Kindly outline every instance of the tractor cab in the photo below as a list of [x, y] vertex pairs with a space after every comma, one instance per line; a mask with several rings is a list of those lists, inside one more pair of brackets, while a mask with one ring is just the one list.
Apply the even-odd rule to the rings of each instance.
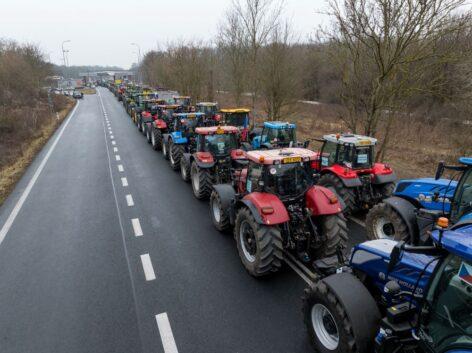
[[183, 110], [187, 112], [189, 112], [191, 108], [191, 97], [189, 96], [173, 96], [173, 103], [178, 105], [182, 106]]
[[253, 133], [252, 142], [252, 149], [269, 149], [283, 147], [298, 147], [298, 143], [296, 137], [296, 125], [292, 123], [276, 121], [272, 122], [264, 122], [262, 129], [257, 130]]
[[231, 152], [239, 148], [238, 137], [239, 130], [235, 127], [231, 126], [214, 126], [210, 127], [200, 127], [196, 128], [197, 142], [196, 152], [203, 156], [207, 156], [208, 158], [221, 160], [231, 155]]
[[218, 107], [218, 103], [214, 102], [200, 102], [196, 104], [196, 112], [200, 112], [206, 114], [208, 118], [212, 118], [216, 117], [219, 108]]
[[330, 167], [334, 165], [338, 165], [352, 169], [371, 169], [374, 163], [375, 157], [374, 147], [376, 146], [377, 139], [365, 136], [350, 134], [331, 134], [323, 136], [323, 144], [321, 148], [320, 155], [321, 168], [326, 167]]
[[250, 126], [250, 110], [245, 108], [227, 108], [220, 110], [220, 124], [229, 126], [233, 126], [237, 127], [240, 131], [240, 135], [241, 141], [248, 141], [248, 130]]

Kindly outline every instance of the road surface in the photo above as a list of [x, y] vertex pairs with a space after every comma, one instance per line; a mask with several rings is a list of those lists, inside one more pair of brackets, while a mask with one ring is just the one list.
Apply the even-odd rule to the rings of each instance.
[[[222, 235], [214, 229], [208, 214], [208, 204], [194, 199], [189, 184], [184, 183], [178, 174], [171, 170], [160, 153], [153, 150], [129, 119], [122, 106], [110, 92], [99, 87], [99, 94], [86, 96], [37, 157], [0, 210], [0, 351], [4, 353], [99, 352], [179, 352], [298, 353], [311, 351], [302, 321], [300, 298], [309, 276], [293, 263], [271, 278], [255, 279], [248, 275], [240, 262], [233, 238], [229, 235]], [[361, 241], [363, 232], [359, 225], [352, 223], [350, 229], [353, 241]]]

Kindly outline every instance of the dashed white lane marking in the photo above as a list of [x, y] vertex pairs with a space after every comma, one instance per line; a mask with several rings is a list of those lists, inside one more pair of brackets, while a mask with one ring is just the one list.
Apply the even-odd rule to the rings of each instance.
[[108, 130], [111, 130], [111, 127], [109, 125]]
[[114, 147], [113, 150], [114, 152], [118, 152], [118, 148], [116, 147]]
[[146, 281], [151, 281], [156, 279], [154, 269], [152, 264], [151, 259], [149, 254], [144, 254], [140, 256], [145, 276]]
[[131, 194], [127, 194], [129, 195], [126, 195], [126, 198], [127, 204], [129, 207], [134, 206], [134, 201]]
[[124, 172], [124, 168], [123, 165], [119, 164], [121, 165], [118, 165], [118, 171], [120, 172]]
[[166, 313], [162, 313], [155, 316], [160, 335], [164, 350], [165, 353], [178, 353], [178, 351], [174, 338], [168, 317]]
[[128, 182], [126, 177], [122, 177], [124, 178], [121, 178], [122, 185], [123, 187], [127, 187], [128, 186]]
[[120, 161], [121, 159], [120, 155], [116, 155], [116, 157], [115, 155], [116, 161]]
[[110, 129], [109, 134], [113, 134], [113, 133]]
[[0, 244], [2, 243], [7, 234], [21, 209], [28, 196], [45, 166], [47, 162], [55, 148], [65, 129], [68, 125], [75, 113], [80, 103], [78, 100], [76, 105], [62, 127], [53, 143], [46, 154], [23, 192], [15, 205], [7, 219], [0, 230]]
[[110, 139], [112, 139], [113, 141], [114, 137], [113, 134], [112, 136], [111, 134]]
[[134, 232], [134, 233], [136, 237], [143, 236], [143, 232], [141, 227], [140, 222], [138, 218], [134, 218], [133, 220], [132, 218], [132, 224]]
[[116, 141], [112, 141], [112, 145], [116, 145]]

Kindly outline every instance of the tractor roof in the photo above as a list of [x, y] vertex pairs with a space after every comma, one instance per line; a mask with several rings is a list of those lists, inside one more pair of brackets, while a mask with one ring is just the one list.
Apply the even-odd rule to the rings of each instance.
[[351, 134], [330, 134], [328, 135], [324, 135], [323, 138], [324, 140], [340, 144], [349, 144], [357, 146], [363, 146], [376, 145], [377, 139], [370, 137], [361, 135]]
[[287, 122], [275, 121], [266, 122], [268, 121], [264, 122], [264, 127], [272, 129], [295, 129], [296, 127], [296, 125], [292, 123]]
[[247, 154], [248, 159], [260, 164], [270, 165], [275, 164], [294, 163], [303, 161], [304, 162], [317, 159], [317, 154], [310, 150], [303, 148], [281, 148], [283, 149], [263, 150], [248, 151]]
[[175, 109], [179, 107], [180, 107], [180, 105], [174, 104], [161, 104], [163, 105], [158, 105], [161, 107], [165, 109]]
[[205, 135], [222, 134], [231, 134], [238, 133], [239, 131], [237, 127], [231, 126], [213, 126], [209, 127], [197, 127], [195, 131], [196, 131], [197, 134]]
[[252, 110], [245, 108], [226, 108], [219, 110], [223, 113], [231, 113], [229, 114], [236, 113], [248, 113]]
[[195, 105], [200, 106], [216, 106], [219, 104], [215, 102], [199, 102]]
[[191, 113], [175, 113], [174, 116], [182, 118], [194, 118], [198, 117], [205, 116], [205, 113], [197, 112], [193, 112]]
[[459, 160], [460, 163], [468, 166], [472, 166], [472, 157], [460, 157]]
[[[444, 231], [443, 236], [441, 240], [441, 246], [449, 252], [472, 261], [472, 224], [468, 224], [464, 224], [463, 226], [453, 230], [448, 230]], [[435, 243], [439, 244], [439, 231], [434, 231], [432, 234]]]

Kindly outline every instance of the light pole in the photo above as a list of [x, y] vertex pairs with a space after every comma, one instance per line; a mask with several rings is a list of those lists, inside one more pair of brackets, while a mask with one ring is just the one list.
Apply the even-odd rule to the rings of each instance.
[[71, 40], [67, 40], [63, 41], [61, 46], [62, 48], [63, 59], [64, 65], [65, 66], [67, 67], [68, 65], [68, 60], [66, 58], [66, 53], [69, 53], [67, 52], [69, 51], [65, 50], [64, 45], [66, 43], [71, 42]]
[[141, 84], [140, 70], [141, 58], [141, 50], [140, 46], [136, 43], [131, 43], [131, 45], [136, 46], [138, 50], [138, 65], [137, 74], [139, 83]]

